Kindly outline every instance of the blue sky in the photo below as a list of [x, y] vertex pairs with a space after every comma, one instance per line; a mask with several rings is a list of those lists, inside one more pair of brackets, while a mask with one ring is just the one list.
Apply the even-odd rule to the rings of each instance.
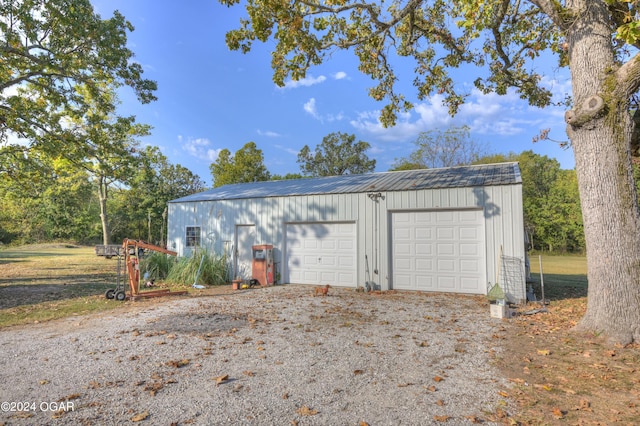
[[[121, 93], [121, 114], [136, 115], [138, 122], [153, 126], [152, 135], [141, 140], [143, 144], [157, 145], [173, 164], [181, 164], [200, 176], [208, 186], [213, 182], [208, 168], [222, 148], [234, 152], [251, 140], [264, 152], [266, 168], [273, 174], [297, 173], [301, 171], [296, 161], [299, 150], [306, 144], [313, 150], [323, 137], [334, 132], [345, 132], [371, 144], [368, 156], [377, 160], [376, 171], [387, 171], [395, 159], [409, 154], [419, 133], [435, 129], [445, 130], [452, 126], [469, 125], [472, 139], [484, 145], [488, 153], [520, 152], [527, 149], [557, 159], [563, 168], [574, 168], [573, 153], [549, 141], [532, 143], [532, 139], [542, 129], [551, 128], [550, 138], [566, 140], [563, 108], [534, 109], [512, 92], [505, 96], [479, 94], [470, 84], [478, 76], [473, 69], [461, 70], [456, 81], [460, 87], [467, 88], [471, 95], [456, 117], [451, 118], [437, 96], [427, 101], [418, 101], [413, 88], [411, 67], [399, 62], [397, 68], [403, 93], [416, 106], [412, 112], [400, 117], [395, 128], [384, 129], [377, 121], [378, 112], [385, 105], [368, 97], [367, 90], [374, 82], [358, 72], [356, 60], [350, 52], [337, 52], [329, 61], [311, 70], [304, 81], [292, 82], [282, 89], [273, 84], [269, 53], [274, 43], [256, 43], [249, 55], [230, 51], [225, 44], [225, 32], [236, 27], [244, 11], [242, 6], [228, 8], [212, 0], [192, 0], [182, 3], [145, 0], [91, 0], [97, 12], [105, 19], [117, 9], [134, 25], [135, 31], [129, 35], [129, 46], [144, 69], [145, 77], [158, 81], [157, 101], [147, 105], [139, 105], [130, 89]], [[540, 60], [535, 65], [544, 76], [545, 82], [561, 100], [571, 89], [567, 70], [557, 71], [553, 62]]]

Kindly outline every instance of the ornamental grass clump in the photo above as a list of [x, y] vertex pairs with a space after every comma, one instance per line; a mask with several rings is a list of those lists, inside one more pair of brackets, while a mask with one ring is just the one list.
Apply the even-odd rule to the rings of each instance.
[[[218, 285], [225, 284], [228, 279], [229, 267], [226, 256], [219, 255], [215, 253], [210, 253], [204, 249], [199, 249], [190, 256], [180, 258], [171, 269], [167, 277], [167, 281], [177, 284], [188, 285], [198, 284], [201, 285]], [[200, 274], [197, 273], [200, 268]]]

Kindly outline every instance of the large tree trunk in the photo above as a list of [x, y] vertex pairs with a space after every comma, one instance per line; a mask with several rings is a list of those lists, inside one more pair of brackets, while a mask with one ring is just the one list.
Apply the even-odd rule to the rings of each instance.
[[100, 215], [103, 233], [103, 244], [106, 245], [110, 244], [110, 239], [111, 237], [107, 211], [108, 185], [105, 178], [101, 176], [98, 181], [99, 200], [100, 210]]
[[570, 3], [584, 5], [578, 19], [567, 32], [573, 87], [574, 110], [567, 113], [568, 133], [574, 150], [586, 241], [589, 285], [587, 311], [578, 328], [605, 335], [610, 341], [624, 344], [640, 340], [640, 211], [633, 178], [630, 143], [634, 128], [629, 112], [629, 98], [618, 92], [623, 82], [614, 80], [612, 70], [616, 69], [612, 50], [610, 29], [607, 25], [605, 2], [597, 2], [576, 0]]

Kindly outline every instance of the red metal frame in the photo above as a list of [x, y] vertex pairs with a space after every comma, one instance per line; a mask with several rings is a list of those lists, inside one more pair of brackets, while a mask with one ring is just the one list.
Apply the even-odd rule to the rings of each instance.
[[169, 295], [179, 295], [186, 294], [188, 291], [171, 291], [168, 289], [162, 289], [143, 292], [139, 292], [140, 275], [138, 254], [140, 249], [145, 249], [167, 254], [173, 256], [177, 256], [177, 252], [139, 240], [133, 240], [125, 238], [122, 245], [125, 258], [125, 262], [127, 273], [129, 279], [130, 293], [129, 298], [133, 300], [140, 297], [157, 297]]

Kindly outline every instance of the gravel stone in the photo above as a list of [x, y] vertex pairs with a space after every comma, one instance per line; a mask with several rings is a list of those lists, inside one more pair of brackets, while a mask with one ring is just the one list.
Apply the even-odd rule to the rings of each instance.
[[487, 416], [505, 403], [497, 392], [507, 385], [493, 364], [492, 356], [508, 333], [504, 322], [490, 317], [486, 301], [483, 297], [409, 292], [359, 293], [350, 289], [332, 288], [327, 297], [314, 296], [313, 287], [286, 285], [213, 296], [133, 302], [125, 312], [95, 314], [0, 330], [0, 402], [14, 402], [14, 411], [0, 411], [0, 425], [62, 424], [78, 425], [87, 424], [119, 425], [139, 421], [143, 424], [241, 425], [423, 425], [436, 423], [436, 416], [449, 416], [447, 424], [473, 424], [474, 418], [488, 425]]

